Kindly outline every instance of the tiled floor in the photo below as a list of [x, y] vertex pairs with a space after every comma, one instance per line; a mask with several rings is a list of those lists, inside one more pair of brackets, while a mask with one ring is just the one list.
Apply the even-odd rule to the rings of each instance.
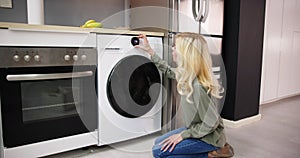
[[[279, 101], [274, 103], [263, 105], [261, 107], [260, 113], [262, 114], [262, 118], [260, 121], [234, 129], [226, 129], [226, 133], [228, 141], [235, 149], [235, 158], [300, 158], [300, 96], [295, 97]], [[108, 146], [104, 146], [100, 147], [94, 146], [69, 152], [59, 154], [47, 157], [48, 158], [107, 158], [151, 158], [151, 148], [153, 141], [159, 134], [155, 134], [149, 136]]]

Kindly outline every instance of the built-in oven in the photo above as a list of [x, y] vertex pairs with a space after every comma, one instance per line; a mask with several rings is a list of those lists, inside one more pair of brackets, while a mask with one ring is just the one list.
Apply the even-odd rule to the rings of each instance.
[[0, 47], [0, 92], [3, 138], [4, 147], [9, 148], [69, 136], [95, 131], [97, 128], [97, 93], [96, 89], [97, 85], [96, 74], [97, 53], [95, 48], [78, 48], [72, 47], [65, 48], [59, 47], [55, 48], [51, 47]]

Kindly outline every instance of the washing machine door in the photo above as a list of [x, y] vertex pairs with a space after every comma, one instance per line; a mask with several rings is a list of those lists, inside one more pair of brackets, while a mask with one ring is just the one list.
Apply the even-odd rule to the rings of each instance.
[[160, 93], [161, 87], [161, 81], [159, 72], [155, 65], [147, 58], [143, 56], [137, 55], [132, 55], [124, 58], [117, 63], [112, 70], [109, 76], [107, 84], [107, 96], [111, 106], [116, 112], [125, 117], [132, 118], [136, 118], [142, 116], [151, 110], [156, 103], [158, 99]]

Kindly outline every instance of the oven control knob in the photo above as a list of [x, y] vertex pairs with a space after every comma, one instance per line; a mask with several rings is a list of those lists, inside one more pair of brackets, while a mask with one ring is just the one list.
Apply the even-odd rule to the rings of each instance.
[[65, 55], [64, 58], [65, 61], [70, 61], [70, 55]]
[[87, 57], [86, 55], [82, 55], [81, 58], [82, 61], [84, 61], [88, 58]]
[[14, 61], [16, 62], [20, 61], [20, 56], [18, 55], [14, 55], [13, 58]]
[[35, 55], [34, 58], [35, 61], [39, 62], [40, 60], [40, 56], [39, 55]]
[[78, 60], [78, 55], [73, 55], [73, 60], [76, 61]]
[[24, 58], [25, 61], [28, 62], [30, 61], [31, 57], [29, 55], [25, 55]]

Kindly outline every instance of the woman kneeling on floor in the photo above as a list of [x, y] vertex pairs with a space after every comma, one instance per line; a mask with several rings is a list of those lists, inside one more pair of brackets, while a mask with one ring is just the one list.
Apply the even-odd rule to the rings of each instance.
[[168, 77], [177, 80], [177, 90], [181, 97], [181, 106], [184, 116], [184, 121], [186, 126], [169, 132], [156, 139], [152, 150], [154, 158], [162, 158], [166, 157], [171, 158], [193, 158], [222, 157], [233, 157], [233, 149], [226, 141], [222, 119], [219, 113], [219, 108], [214, 100], [222, 98], [221, 94], [224, 90], [213, 76], [212, 69], [212, 63], [206, 40], [201, 35], [194, 33], [178, 33], [175, 38], [175, 44], [172, 49], [173, 60], [177, 63], [177, 68], [172, 68], [158, 56], [155, 53], [149, 44], [146, 36], [142, 34], [138, 36], [144, 40], [143, 44], [135, 46], [136, 48], [140, 48], [148, 53], [151, 57], [152, 62]]

